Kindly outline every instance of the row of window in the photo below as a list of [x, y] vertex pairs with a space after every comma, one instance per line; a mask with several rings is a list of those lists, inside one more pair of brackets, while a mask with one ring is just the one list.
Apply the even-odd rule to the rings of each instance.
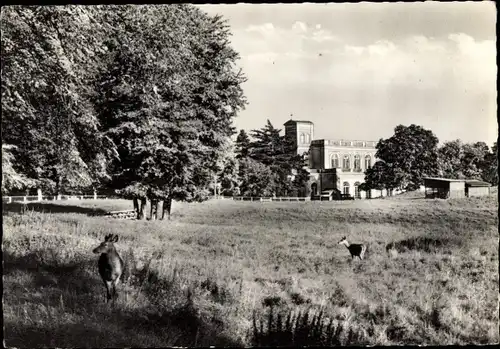
[[[354, 185], [354, 197], [357, 198], [361, 198], [361, 197], [359, 189], [360, 182], [355, 182]], [[344, 182], [343, 185], [343, 193], [346, 194], [350, 194], [350, 186], [348, 182]]]
[[[361, 199], [360, 189], [359, 191], [360, 182], [355, 182], [354, 185], [354, 197], [359, 199], [360, 197]], [[343, 194], [345, 194], [349, 195], [350, 193], [350, 186], [349, 182], [343, 182]], [[317, 184], [313, 183], [311, 187], [312, 191], [315, 196], [317, 192]], [[366, 197], [370, 199], [371, 195], [370, 191], [366, 191]]]
[[[345, 155], [343, 158], [342, 167], [344, 169], [351, 169], [351, 159], [349, 155]], [[355, 155], [354, 158], [354, 170], [357, 171], [361, 171], [361, 156], [359, 155]], [[331, 159], [331, 167], [334, 168], [339, 168], [339, 158], [338, 154], [332, 154]], [[371, 167], [371, 157], [370, 155], [366, 155], [364, 161], [365, 159], [365, 164], [364, 168], [367, 169]]]

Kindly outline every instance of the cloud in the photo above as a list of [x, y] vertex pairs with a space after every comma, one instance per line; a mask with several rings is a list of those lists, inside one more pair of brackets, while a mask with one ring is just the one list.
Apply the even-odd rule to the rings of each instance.
[[242, 31], [235, 31], [235, 37], [238, 37], [241, 44], [239, 51], [242, 55], [253, 55], [259, 53], [275, 52], [284, 54], [292, 52], [294, 57], [306, 57], [312, 54], [317, 54], [323, 51], [331, 49], [331, 45], [339, 41], [337, 37], [327, 30], [321, 29], [321, 25], [309, 26], [305, 23], [300, 21], [295, 21], [289, 28], [275, 26], [271, 23], [265, 23], [258, 25], [250, 25]]
[[246, 29], [247, 32], [255, 32], [259, 33], [263, 35], [268, 35], [273, 33], [275, 29], [273, 24], [271, 23], [265, 23], [261, 25], [249, 25]]
[[287, 27], [275, 26], [272, 22], [249, 26], [244, 30], [234, 34], [239, 40], [235, 47], [242, 57], [241, 63], [249, 79], [272, 84], [289, 83], [305, 83], [326, 85], [337, 88], [392, 88], [392, 86], [410, 86], [418, 90], [429, 89], [433, 90], [446, 89], [468, 91], [476, 94], [491, 88], [496, 81], [496, 48], [494, 40], [477, 41], [469, 35], [462, 33], [455, 33], [437, 38], [420, 34], [391, 40], [383, 39], [362, 45], [352, 43], [339, 37], [319, 24], [308, 25], [304, 22], [297, 21]]
[[305, 23], [300, 21], [296, 21], [292, 26], [292, 30], [299, 33], [304, 33], [308, 31], [308, 27]]

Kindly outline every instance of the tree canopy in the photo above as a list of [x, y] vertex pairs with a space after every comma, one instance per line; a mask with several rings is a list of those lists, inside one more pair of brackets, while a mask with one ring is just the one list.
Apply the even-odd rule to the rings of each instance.
[[[437, 175], [438, 163], [438, 156], [437, 149], [438, 139], [431, 130], [427, 130], [420, 126], [413, 124], [409, 126], [399, 125], [395, 128], [393, 136], [387, 139], [381, 139], [376, 146], [377, 152], [375, 156], [386, 164], [377, 167], [375, 171], [383, 171], [377, 176], [382, 177], [383, 182], [379, 183], [386, 188], [391, 189], [398, 187], [409, 190], [417, 189], [423, 182], [423, 177]], [[372, 174], [369, 170], [368, 174]]]
[[52, 6], [10, 7], [2, 9], [2, 125], [5, 143], [12, 145], [13, 169], [56, 191], [106, 184], [126, 197], [147, 197], [151, 199], [202, 200], [206, 198], [211, 177], [221, 171], [217, 164], [226, 156], [226, 142], [235, 132], [231, 121], [246, 103], [241, 85], [246, 79], [236, 64], [239, 55], [229, 45], [230, 32], [226, 21], [219, 16], [211, 17], [192, 5], [154, 5], [138, 6]]

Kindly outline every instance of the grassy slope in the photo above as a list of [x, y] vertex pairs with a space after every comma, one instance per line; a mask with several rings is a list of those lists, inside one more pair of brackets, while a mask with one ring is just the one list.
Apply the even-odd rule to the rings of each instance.
[[[248, 330], [251, 326], [252, 311], [263, 314], [266, 305], [273, 304], [281, 308], [324, 308], [330, 318], [361, 330], [367, 342], [380, 345], [407, 343], [429, 344], [488, 343], [498, 342], [498, 204], [496, 196], [447, 201], [422, 199], [413, 193], [400, 198], [346, 202], [264, 203], [213, 201], [202, 204], [175, 204], [172, 221], [144, 222], [116, 220], [87, 216], [95, 201], [83, 201], [78, 204], [67, 202], [65, 208], [50, 206], [52, 213], [27, 212], [21, 215], [14, 212], [4, 212], [4, 317], [7, 346], [99, 346], [240, 345], [249, 344]], [[121, 293], [115, 309], [104, 304], [104, 288], [96, 272], [96, 257], [90, 251], [109, 232], [121, 236], [117, 247], [129, 262], [129, 276], [119, 289]], [[369, 245], [365, 261], [351, 261], [347, 249], [336, 244], [344, 234], [350, 242], [363, 242]], [[131, 202], [117, 201], [99, 201], [106, 210], [131, 208]]]

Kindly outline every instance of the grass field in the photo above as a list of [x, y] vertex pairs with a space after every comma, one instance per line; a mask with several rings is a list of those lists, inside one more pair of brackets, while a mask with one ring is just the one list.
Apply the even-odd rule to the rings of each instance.
[[[4, 204], [3, 221], [4, 281], [4, 325], [7, 346], [25, 347], [54, 346], [62, 347], [241, 346], [254, 344], [252, 316], [265, 325], [269, 308], [280, 314], [309, 309], [312, 314], [323, 310], [324, 321], [338, 324], [359, 334], [355, 340], [340, 332], [338, 344], [434, 344], [499, 343], [498, 208], [497, 194], [483, 198], [445, 200], [425, 200], [417, 193], [409, 193], [396, 198], [342, 202], [265, 203], [212, 201], [201, 204], [174, 204], [171, 221], [129, 221], [90, 216], [96, 210], [132, 209], [132, 202], [118, 200], [69, 202], [39, 204], [21, 214], [16, 212], [16, 207]], [[127, 262], [127, 272], [119, 289], [120, 295], [115, 307], [104, 303], [105, 291], [97, 272], [97, 257], [90, 252], [108, 232], [120, 236], [117, 248]], [[367, 259], [351, 261], [347, 248], [337, 243], [344, 234], [352, 242], [368, 243]]]

